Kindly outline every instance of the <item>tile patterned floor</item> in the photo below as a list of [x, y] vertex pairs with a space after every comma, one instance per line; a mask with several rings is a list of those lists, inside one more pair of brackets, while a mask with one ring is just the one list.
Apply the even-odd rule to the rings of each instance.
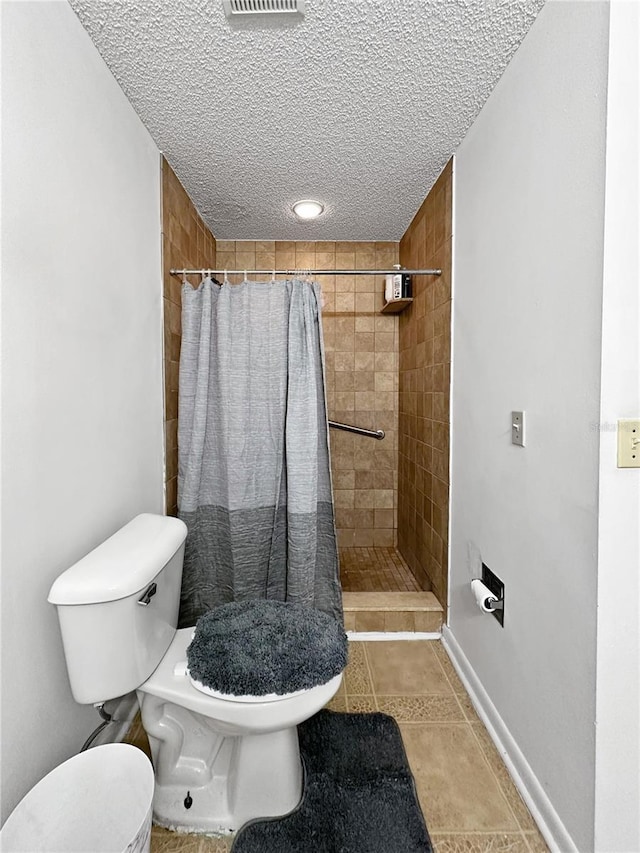
[[[419, 797], [436, 853], [543, 853], [548, 849], [510, 778], [484, 727], [475, 713], [465, 690], [439, 641], [387, 641], [363, 643], [350, 642], [350, 658], [341, 689], [328, 706], [334, 710], [354, 712], [381, 711], [393, 715], [399, 724], [416, 784]], [[176, 834], [153, 828], [151, 853], [228, 853], [231, 841]], [[138, 723], [134, 725], [128, 739], [145, 749], [145, 736]]]
[[420, 589], [411, 571], [399, 553], [392, 547], [351, 547], [340, 549], [340, 576], [343, 592], [408, 591], [416, 591]]

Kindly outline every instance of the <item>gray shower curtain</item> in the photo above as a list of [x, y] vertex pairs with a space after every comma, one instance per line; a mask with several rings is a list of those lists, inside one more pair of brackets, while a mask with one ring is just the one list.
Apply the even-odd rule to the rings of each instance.
[[331, 487], [318, 286], [298, 280], [216, 285], [208, 278], [195, 290], [185, 282], [182, 292], [182, 345], [180, 361], [178, 514], [188, 525], [179, 625], [192, 626], [200, 615], [218, 604], [236, 600], [267, 598], [306, 604], [342, 619], [342, 608]]

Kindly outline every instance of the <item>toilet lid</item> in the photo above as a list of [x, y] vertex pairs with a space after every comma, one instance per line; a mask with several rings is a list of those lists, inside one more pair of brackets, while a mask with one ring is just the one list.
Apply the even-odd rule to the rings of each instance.
[[273, 693], [259, 696], [249, 695], [244, 695], [240, 696], [221, 692], [208, 687], [201, 682], [193, 678], [187, 669], [187, 675], [193, 687], [201, 692], [214, 698], [230, 702], [247, 703], [275, 702], [292, 698], [307, 692], [306, 690], [299, 690], [291, 693], [283, 694], [277, 694]]
[[239, 702], [276, 702], [287, 697], [299, 695], [314, 687], [325, 684], [344, 670], [347, 660], [347, 640], [342, 622], [317, 609], [293, 603], [261, 599], [226, 603], [198, 618], [193, 638], [186, 651], [187, 665], [194, 688], [214, 697]]

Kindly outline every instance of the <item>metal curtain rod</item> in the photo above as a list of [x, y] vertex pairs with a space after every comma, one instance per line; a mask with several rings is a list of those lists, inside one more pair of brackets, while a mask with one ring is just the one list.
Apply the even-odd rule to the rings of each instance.
[[349, 270], [341, 269], [280, 269], [256, 270], [244, 269], [240, 270], [208, 269], [171, 269], [169, 274], [178, 276], [187, 275], [200, 275], [205, 274], [209, 276], [213, 274], [241, 275], [252, 274], [274, 275], [278, 274], [283, 275], [383, 275], [400, 273], [414, 275], [441, 275], [442, 269], [385, 269], [381, 270], [353, 269]]
[[341, 430], [381, 440], [385, 438], [385, 432], [382, 430], [371, 430], [351, 425], [341, 423], [329, 420], [328, 423], [330, 427]]

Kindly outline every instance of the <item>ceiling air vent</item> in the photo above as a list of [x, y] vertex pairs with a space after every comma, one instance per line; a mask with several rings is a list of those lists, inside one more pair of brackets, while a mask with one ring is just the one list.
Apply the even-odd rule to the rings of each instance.
[[282, 13], [304, 15], [305, 0], [222, 0], [225, 13], [227, 17], [274, 14], [282, 14]]

